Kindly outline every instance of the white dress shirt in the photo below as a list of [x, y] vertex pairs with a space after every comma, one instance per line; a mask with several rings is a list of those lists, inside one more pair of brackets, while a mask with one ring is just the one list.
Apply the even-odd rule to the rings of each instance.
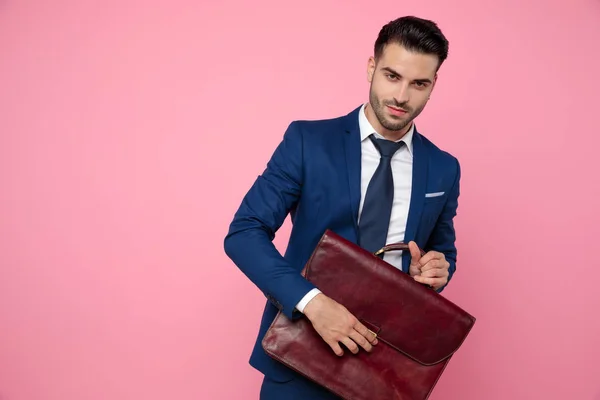
[[[403, 241], [408, 217], [412, 186], [413, 149], [412, 142], [414, 127], [414, 123], [401, 140], [405, 143], [392, 157], [391, 164], [394, 183], [394, 196], [386, 244]], [[385, 138], [374, 130], [365, 113], [365, 104], [359, 111], [359, 121], [361, 145], [361, 195], [358, 215], [359, 222], [368, 185], [380, 161], [380, 154], [368, 137], [372, 134], [377, 138]], [[397, 268], [401, 269], [402, 251], [384, 252], [384, 260]], [[301, 313], [309, 301], [322, 291], [316, 288], [305, 295], [296, 307]]]

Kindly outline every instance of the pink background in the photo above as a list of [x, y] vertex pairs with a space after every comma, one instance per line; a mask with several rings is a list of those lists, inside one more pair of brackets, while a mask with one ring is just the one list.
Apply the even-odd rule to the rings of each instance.
[[[459, 254], [458, 274], [444, 294], [479, 318], [471, 336], [456, 355], [435, 390], [431, 400], [600, 399], [599, 225], [598, 126], [600, 4], [597, 0], [423, 1], [414, 2], [280, 1], [0, 1], [0, 400], [257, 399], [261, 376], [247, 364], [265, 299], [223, 254], [222, 240], [241, 198], [265, 164], [290, 120], [343, 115], [367, 99], [366, 62], [380, 26], [399, 15], [413, 14], [437, 20], [451, 41], [451, 53], [430, 103], [418, 121], [419, 129], [462, 161], [463, 181], [457, 225]], [[290, 228], [287, 223], [275, 241], [282, 251]]]

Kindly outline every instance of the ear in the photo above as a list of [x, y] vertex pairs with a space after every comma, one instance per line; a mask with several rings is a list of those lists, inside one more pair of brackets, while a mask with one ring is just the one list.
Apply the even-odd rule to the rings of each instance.
[[433, 78], [429, 93], [427, 99], [429, 101], [434, 90], [435, 86], [437, 82], [438, 76], [438, 74], [436, 73]]
[[368, 82], [372, 82], [372, 81], [376, 66], [376, 61], [374, 57], [372, 55], [370, 58], [369, 56], [367, 67], [367, 78]]
[[434, 76], [431, 86], [431, 87], [428, 98], [429, 99], [435, 88], [436, 83], [437, 83], [438, 76], [437, 72]]

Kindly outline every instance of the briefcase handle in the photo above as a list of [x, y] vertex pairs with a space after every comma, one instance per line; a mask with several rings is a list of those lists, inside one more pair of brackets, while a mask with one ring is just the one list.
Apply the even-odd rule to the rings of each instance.
[[[410, 251], [408, 244], [402, 242], [399, 242], [395, 243], [389, 244], [383, 247], [379, 250], [373, 253], [376, 257], [383, 253], [389, 251], [399, 250], [404, 251]], [[430, 289], [434, 288], [430, 285], [426, 284], [420, 284]], [[422, 257], [425, 253], [422, 249], [419, 248]]]
[[[409, 249], [408, 244], [402, 242], [399, 242], [395, 243], [389, 244], [383, 247], [374, 253], [375, 257], [385, 252], [390, 251], [398, 250], [405, 251], [409, 251]], [[425, 253], [422, 249], [419, 248], [422, 257]]]

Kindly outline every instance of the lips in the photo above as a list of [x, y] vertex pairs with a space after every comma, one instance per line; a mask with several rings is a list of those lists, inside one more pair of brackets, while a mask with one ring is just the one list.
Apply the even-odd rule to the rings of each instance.
[[391, 106], [387, 106], [391, 113], [398, 116], [402, 116], [407, 114], [408, 112], [405, 110], [400, 108], [396, 108]]

